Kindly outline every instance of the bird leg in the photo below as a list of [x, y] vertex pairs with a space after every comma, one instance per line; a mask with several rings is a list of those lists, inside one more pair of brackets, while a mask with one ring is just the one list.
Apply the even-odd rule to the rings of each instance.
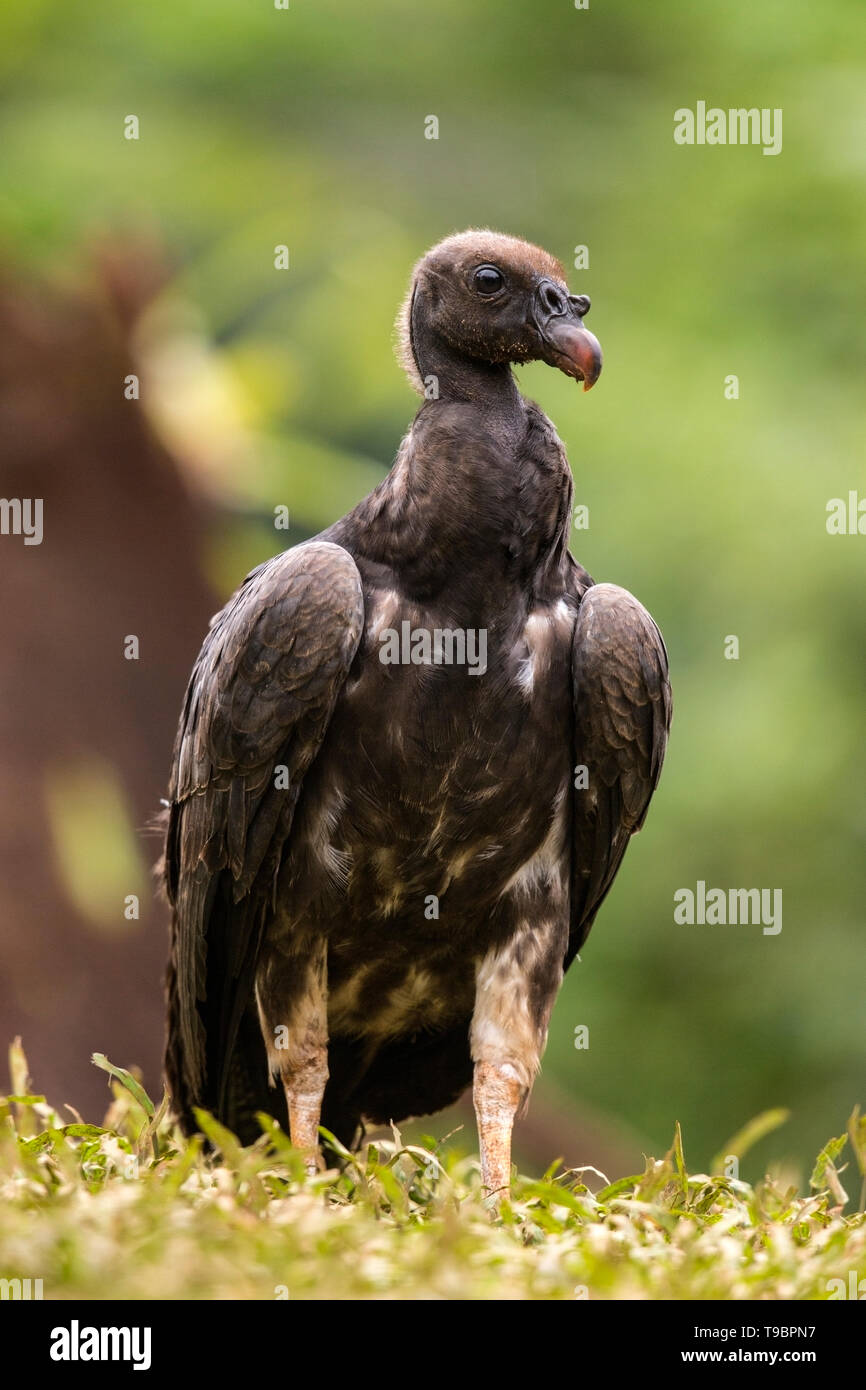
[[527, 1091], [521, 1083], [516, 1069], [509, 1063], [477, 1062], [474, 1069], [473, 1097], [480, 1147], [482, 1184], [486, 1194], [497, 1205], [510, 1188], [511, 1168], [511, 1142], [513, 1123]]
[[279, 1075], [287, 1101], [290, 1136], [293, 1145], [304, 1153], [307, 1172], [314, 1174], [321, 1163], [318, 1131], [325, 1088], [328, 1079], [327, 962], [326, 944], [320, 940], [308, 952], [287, 954], [274, 951], [259, 976], [256, 990], [262, 1030], [267, 1049], [272, 1076]]
[[327, 1052], [327, 1037], [322, 1041], [311, 1037], [298, 1049], [292, 1062], [284, 1067], [281, 1074], [288, 1108], [291, 1143], [304, 1153], [307, 1172], [313, 1174], [320, 1165], [319, 1137], [318, 1132], [324, 1093], [328, 1077]]
[[567, 930], [559, 920], [522, 925], [509, 941], [490, 950], [477, 967], [476, 997], [470, 1033], [471, 1054], [474, 1064], [473, 1098], [479, 1137], [483, 1189], [495, 1208], [509, 1191], [511, 1176], [511, 1136], [515, 1119], [526, 1104], [546, 1041], [549, 1017], [562, 977], [562, 963]]

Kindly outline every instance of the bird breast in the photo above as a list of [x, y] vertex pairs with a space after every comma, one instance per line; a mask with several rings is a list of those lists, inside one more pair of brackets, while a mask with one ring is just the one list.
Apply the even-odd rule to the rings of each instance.
[[546, 913], [567, 914], [569, 797], [572, 733], [570, 649], [574, 610], [563, 598], [508, 620], [492, 607], [486, 621], [487, 665], [475, 676], [466, 663], [382, 661], [383, 634], [450, 629], [445, 615], [409, 603], [394, 587], [369, 594], [365, 631], [356, 661], [337, 704], [327, 737], [299, 804], [289, 857], [280, 877], [280, 931], [325, 933], [329, 940], [330, 1015], [337, 1030], [383, 1035], [444, 1023], [453, 1009], [470, 1007], [476, 965], [490, 948], [512, 936], [542, 902]]

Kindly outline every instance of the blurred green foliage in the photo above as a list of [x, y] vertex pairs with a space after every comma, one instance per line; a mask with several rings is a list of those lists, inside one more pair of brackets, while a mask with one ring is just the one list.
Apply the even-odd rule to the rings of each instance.
[[[97, 236], [162, 245], [174, 271], [150, 318], [154, 380], [163, 382], [163, 427], [207, 441], [209, 417], [235, 513], [215, 528], [208, 564], [226, 595], [248, 567], [286, 543], [265, 520], [279, 502], [291, 508], [293, 541], [326, 525], [362, 495], [389, 464], [416, 403], [391, 354], [392, 321], [415, 258], [446, 232], [486, 224], [539, 242], [571, 266], [576, 244], [588, 244], [591, 264], [571, 285], [593, 295], [592, 326], [605, 347], [605, 373], [591, 397], [543, 366], [522, 369], [519, 379], [558, 424], [591, 522], [572, 547], [593, 575], [629, 586], [650, 606], [668, 639], [675, 694], [675, 727], [660, 794], [558, 1004], [545, 1068], [561, 1087], [622, 1118], [655, 1153], [681, 1120], [698, 1167], [751, 1114], [784, 1105], [792, 1119], [772, 1143], [802, 1162], [862, 1099], [864, 1040], [864, 537], [827, 535], [826, 501], [866, 486], [863, 459], [866, 10], [854, 0], [734, 0], [723, 6], [629, 0], [579, 11], [564, 0], [503, 5], [467, 0], [408, 7], [397, 0], [291, 0], [290, 10], [223, 0], [119, 7], [108, 0], [8, 0], [3, 12], [0, 252], [7, 263], [65, 279], [89, 275], [88, 247]], [[696, 103], [784, 109], [784, 151], [773, 159], [756, 147], [677, 147], [672, 138], [674, 109]], [[674, 925], [673, 892], [696, 884], [784, 889], [784, 930]], [[590, 1050], [573, 1049], [575, 1024], [589, 1024]], [[274, 270], [273, 247], [289, 245], [291, 269]], [[723, 659], [725, 635], [739, 635], [740, 660]], [[124, 116], [140, 118], [140, 140], [123, 139]], [[761, 1143], [744, 1165], [757, 1177], [767, 1151]], [[741, 398], [725, 399], [724, 378], [737, 373]], [[439, 140], [424, 139], [426, 115], [439, 116]], [[173, 359], [165, 344], [199, 344]]]

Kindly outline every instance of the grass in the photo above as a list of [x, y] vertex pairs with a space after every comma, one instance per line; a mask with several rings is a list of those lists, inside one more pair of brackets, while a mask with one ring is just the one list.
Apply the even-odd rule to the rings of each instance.
[[[499, 1218], [493, 1220], [482, 1199], [477, 1162], [430, 1140], [426, 1147], [405, 1144], [396, 1128], [390, 1141], [372, 1143], [337, 1169], [309, 1178], [283, 1132], [264, 1116], [262, 1138], [246, 1148], [205, 1113], [200, 1121], [212, 1147], [182, 1138], [131, 1075], [98, 1056], [93, 1059], [110, 1073], [114, 1099], [101, 1126], [63, 1117], [29, 1088], [25, 1056], [17, 1043], [11, 1049], [12, 1095], [0, 1101], [0, 1278], [42, 1278], [45, 1299], [610, 1299], [827, 1299], [852, 1270], [866, 1276], [866, 1216], [862, 1210], [866, 1149], [866, 1120], [855, 1111], [846, 1134], [831, 1141], [818, 1157], [807, 1194], [769, 1179], [753, 1187], [732, 1177], [687, 1172], [679, 1130], [667, 1155], [646, 1161], [645, 1171], [610, 1184], [594, 1170], [547, 1173], [540, 1181], [518, 1176]], [[775, 1111], [746, 1127], [724, 1151], [740, 1154], [785, 1116]], [[860, 1210], [850, 1214], [840, 1161], [846, 1144], [853, 1153]]]

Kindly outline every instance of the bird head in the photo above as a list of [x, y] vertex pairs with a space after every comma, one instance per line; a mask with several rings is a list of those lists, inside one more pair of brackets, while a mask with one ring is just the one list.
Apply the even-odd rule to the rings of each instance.
[[398, 320], [403, 362], [414, 385], [420, 390], [425, 346], [437, 339], [453, 352], [477, 362], [495, 365], [541, 360], [581, 382], [588, 391], [601, 372], [602, 352], [598, 341], [582, 322], [590, 307], [589, 296], [570, 294], [561, 263], [542, 249], [520, 239], [485, 230], [472, 230], [449, 237], [432, 248], [417, 264]]

